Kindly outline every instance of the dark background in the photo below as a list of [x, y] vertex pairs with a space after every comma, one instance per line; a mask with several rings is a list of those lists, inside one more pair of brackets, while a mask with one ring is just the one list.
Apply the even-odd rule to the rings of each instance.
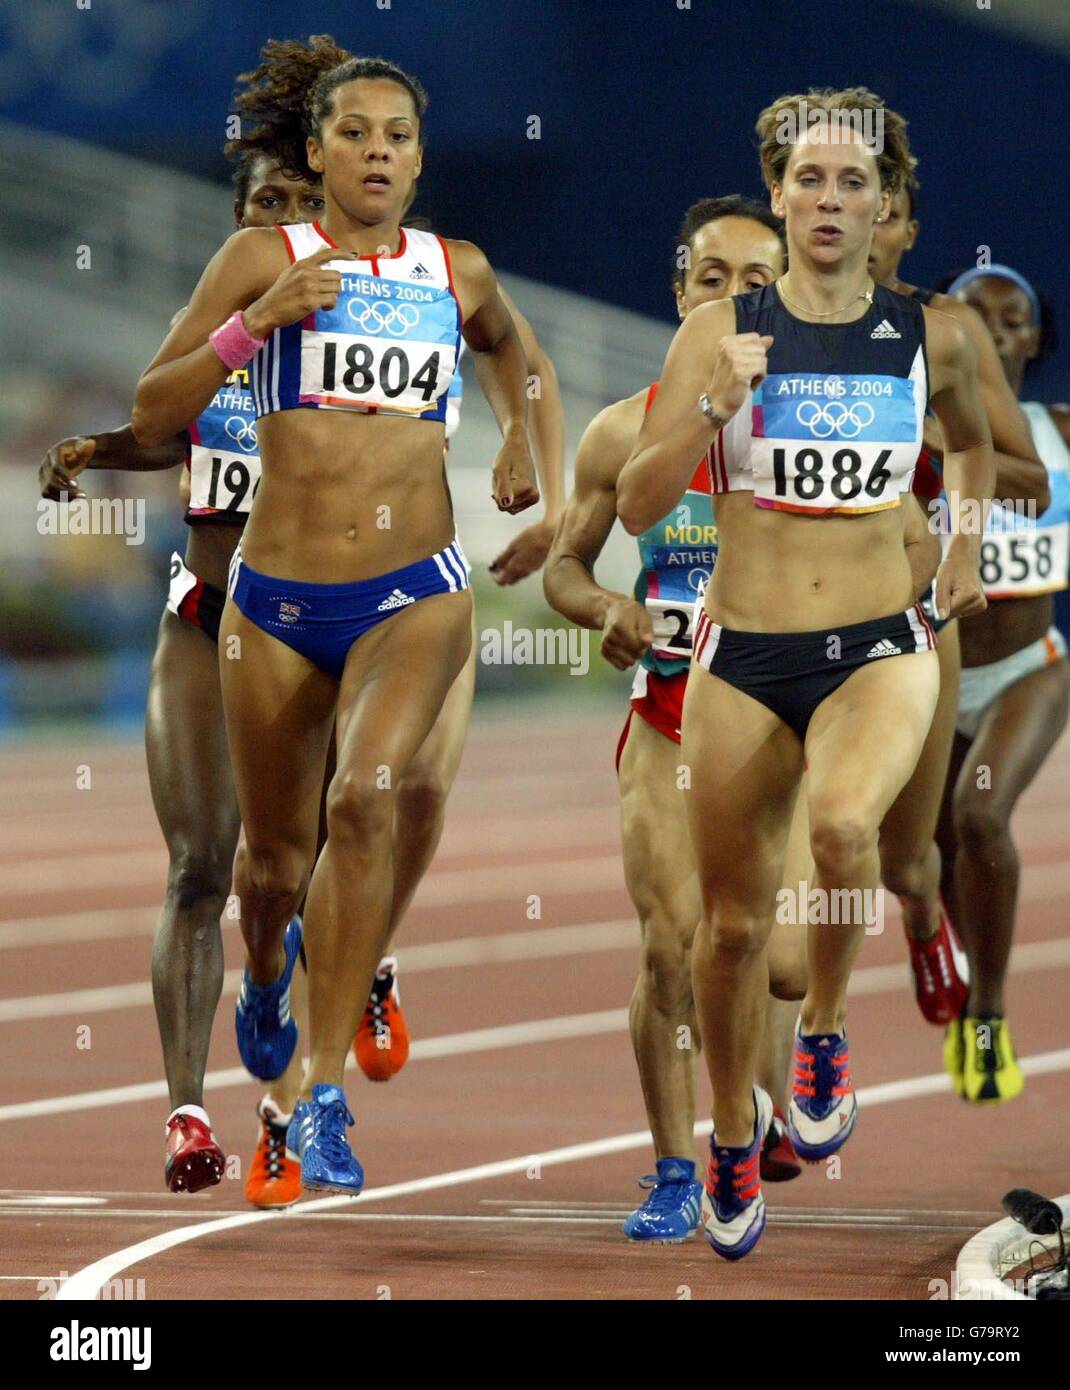
[[[227, 177], [221, 147], [234, 75], [254, 64], [262, 39], [328, 32], [352, 51], [389, 57], [419, 77], [430, 92], [425, 172], [418, 206], [443, 232], [477, 241], [499, 267], [661, 317], [668, 311], [667, 279], [680, 215], [696, 197], [732, 192], [761, 193], [753, 127], [759, 109], [781, 93], [819, 84], [867, 84], [908, 117], [922, 185], [920, 243], [903, 267], [906, 278], [923, 285], [975, 261], [979, 245], [1022, 271], [1049, 294], [1065, 319], [1070, 310], [1070, 271], [1063, 248], [1070, 239], [1064, 144], [1053, 121], [1070, 88], [1069, 55], [1002, 28], [999, 15], [1024, 0], [992, 0], [994, 12], [979, 12], [975, 0], [930, 7], [924, 0], [692, 1], [690, 10], [671, 0], [397, 0], [382, 10], [374, 0], [240, 0], [92, 0], [86, 12], [73, 0], [25, 0], [0, 8], [0, 115], [219, 179]], [[1048, 399], [1070, 396], [1070, 366], [1063, 357], [1037, 371], [1025, 394]], [[541, 118], [541, 140], [525, 137], [530, 115]]]

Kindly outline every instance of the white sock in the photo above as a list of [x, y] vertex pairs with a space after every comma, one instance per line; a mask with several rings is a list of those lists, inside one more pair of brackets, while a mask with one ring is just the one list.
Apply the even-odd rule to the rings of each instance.
[[201, 1107], [194, 1105], [181, 1105], [175, 1108], [168, 1117], [167, 1124], [169, 1124], [174, 1117], [181, 1113], [188, 1115], [200, 1121], [211, 1130], [211, 1123], [207, 1112]]

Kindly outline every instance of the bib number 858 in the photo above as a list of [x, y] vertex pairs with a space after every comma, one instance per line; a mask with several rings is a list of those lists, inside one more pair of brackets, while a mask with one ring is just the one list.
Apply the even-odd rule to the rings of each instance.
[[777, 497], [788, 497], [789, 485], [798, 500], [812, 502], [820, 499], [827, 489], [835, 501], [848, 502], [864, 493], [869, 498], [879, 498], [892, 475], [886, 466], [892, 450], [882, 449], [865, 481], [861, 475], [862, 457], [857, 451], [847, 448], [837, 450], [829, 459], [832, 470], [831, 477], [822, 472], [825, 456], [817, 449], [805, 446], [796, 453], [793, 460], [793, 475], [788, 478], [786, 449], [777, 446], [773, 451], [774, 492]]

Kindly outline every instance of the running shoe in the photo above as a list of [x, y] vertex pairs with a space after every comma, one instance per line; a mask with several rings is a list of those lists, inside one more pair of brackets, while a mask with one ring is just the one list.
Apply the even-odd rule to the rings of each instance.
[[964, 1072], [965, 1064], [963, 1028], [963, 1021], [961, 1017], [956, 1017], [949, 1022], [945, 1031], [942, 1050], [944, 1067], [952, 1082], [953, 1088], [958, 1095], [965, 1098], [965, 1083]]
[[925, 941], [908, 940], [917, 1003], [925, 1019], [933, 1025], [943, 1025], [960, 1016], [966, 1004], [969, 984], [969, 971], [967, 959], [941, 899], [939, 906], [939, 926], [933, 936]]
[[701, 1206], [703, 1224], [708, 1241], [716, 1253], [729, 1260], [739, 1260], [753, 1249], [764, 1230], [766, 1215], [759, 1177], [760, 1154], [772, 1117], [772, 1101], [765, 1091], [755, 1085], [753, 1092], [756, 1117], [754, 1137], [749, 1145], [741, 1147], [718, 1146], [715, 1134], [711, 1134], [710, 1147]]
[[225, 1157], [209, 1125], [197, 1117], [180, 1110], [168, 1119], [165, 1129], [166, 1138], [165, 1183], [170, 1191], [176, 1193], [195, 1193], [206, 1187], [220, 1183], [223, 1176]]
[[985, 1014], [962, 1019], [964, 1063], [963, 1074], [965, 1099], [975, 1103], [999, 1103], [1016, 1098], [1024, 1088], [1024, 1078], [1016, 1058], [1005, 1017], [995, 1014]]
[[244, 1065], [255, 1078], [266, 1081], [277, 1079], [288, 1066], [297, 1044], [297, 1026], [290, 1013], [290, 984], [295, 964], [300, 952], [302, 937], [301, 919], [295, 916], [287, 926], [284, 939], [285, 965], [279, 980], [267, 985], [254, 984], [245, 969], [236, 1008], [235, 1021], [238, 1050]]
[[702, 1185], [695, 1180], [695, 1163], [690, 1160], [669, 1157], [656, 1160], [656, 1175], [647, 1175], [638, 1180], [638, 1187], [651, 1190], [643, 1203], [627, 1217], [622, 1227], [623, 1232], [630, 1240], [662, 1243], [676, 1243], [690, 1238], [700, 1222]]
[[288, 1122], [282, 1120], [278, 1108], [266, 1095], [258, 1105], [257, 1112], [260, 1123], [257, 1147], [245, 1184], [245, 1195], [248, 1201], [260, 1208], [286, 1207], [296, 1202], [301, 1197], [301, 1168], [296, 1156], [286, 1146]]
[[400, 997], [397, 982], [397, 961], [395, 957], [386, 957], [380, 963], [373, 981], [371, 993], [356, 1033], [353, 1045], [354, 1056], [363, 1073], [372, 1081], [388, 1081], [405, 1065], [409, 1051], [409, 1037], [406, 1022], [400, 1006]]
[[792, 1145], [786, 1118], [780, 1108], [774, 1107], [772, 1119], [762, 1147], [760, 1159], [760, 1177], [763, 1182], [788, 1182], [801, 1174], [801, 1165]]
[[837, 1152], [850, 1136], [857, 1118], [857, 1104], [852, 1086], [846, 1033], [804, 1035], [797, 1031], [795, 1051], [795, 1075], [788, 1119], [789, 1134], [798, 1156], [807, 1161], [816, 1162]]
[[319, 1083], [313, 1086], [312, 1100], [297, 1102], [287, 1133], [287, 1146], [300, 1158], [302, 1187], [317, 1191], [335, 1191], [353, 1196], [359, 1195], [364, 1183], [364, 1170], [352, 1153], [345, 1134], [345, 1128], [355, 1123], [348, 1109], [343, 1091], [335, 1086]]

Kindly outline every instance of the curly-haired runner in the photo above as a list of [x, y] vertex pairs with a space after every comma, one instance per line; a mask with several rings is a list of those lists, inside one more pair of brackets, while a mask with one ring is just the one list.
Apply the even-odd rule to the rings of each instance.
[[866, 268], [873, 231], [913, 164], [902, 119], [865, 88], [781, 97], [758, 120], [762, 168], [774, 212], [785, 219], [790, 269], [771, 286], [689, 312], [669, 350], [658, 394], [618, 483], [618, 515], [636, 535], [678, 500], [700, 456], [716, 441], [718, 557], [696, 630], [694, 661], [684, 703], [682, 755], [692, 774], [688, 808], [704, 910], [693, 950], [694, 995], [714, 1094], [714, 1125], [702, 1204], [706, 1233], [717, 1254], [736, 1260], [754, 1247], [766, 1222], [757, 1164], [773, 1105], [753, 1079], [767, 984], [764, 950], [773, 920], [791, 814], [803, 770], [817, 883], [837, 924], [810, 927], [808, 989], [801, 1007], [789, 1125], [796, 1151], [813, 1160], [840, 1149], [857, 1118], [845, 1028], [847, 982], [879, 875], [877, 828], [917, 762], [936, 704], [939, 675], [931, 629], [916, 607], [899, 506], [918, 459], [926, 404], [931, 399], [948, 445], [945, 463], [954, 533], [935, 585], [941, 617], [984, 608], [978, 572], [979, 538], [959, 525], [991, 495], [992, 453], [970, 342], [956, 322], [872, 282]]
[[[338, 766], [327, 799], [327, 841], [310, 879], [306, 910], [310, 1005], [310, 1062], [289, 1133], [307, 1187], [359, 1193], [364, 1173], [349, 1147], [342, 1067], [388, 933], [394, 884], [392, 832], [400, 781], [427, 735], [471, 648], [471, 596], [442, 467], [446, 398], [462, 340], [488, 360], [487, 391], [505, 438], [493, 469], [493, 496], [499, 508], [516, 513], [538, 500], [526, 431], [526, 375], [522, 349], [487, 260], [475, 246], [401, 228], [401, 219], [422, 166], [426, 96], [418, 82], [384, 59], [351, 58], [322, 74], [312, 46], [289, 42], [268, 44], [260, 71], [264, 89], [281, 103], [292, 99], [307, 140], [302, 168], [322, 175], [327, 210], [322, 222], [275, 231], [237, 233], [208, 264], [183, 320], [173, 329], [139, 383], [132, 423], [141, 443], [156, 443], [201, 408], [235, 366], [251, 366], [263, 469], [259, 499], [232, 568], [220, 633], [221, 673], [229, 743], [246, 843], [235, 864], [248, 962], [236, 1019], [240, 1052], [252, 1072], [270, 1080], [286, 1067], [297, 1043], [286, 997], [302, 934], [293, 914], [306, 885], [315, 847], [320, 789], [330, 735], [337, 718]], [[295, 107], [302, 64], [308, 96], [301, 113]]]

